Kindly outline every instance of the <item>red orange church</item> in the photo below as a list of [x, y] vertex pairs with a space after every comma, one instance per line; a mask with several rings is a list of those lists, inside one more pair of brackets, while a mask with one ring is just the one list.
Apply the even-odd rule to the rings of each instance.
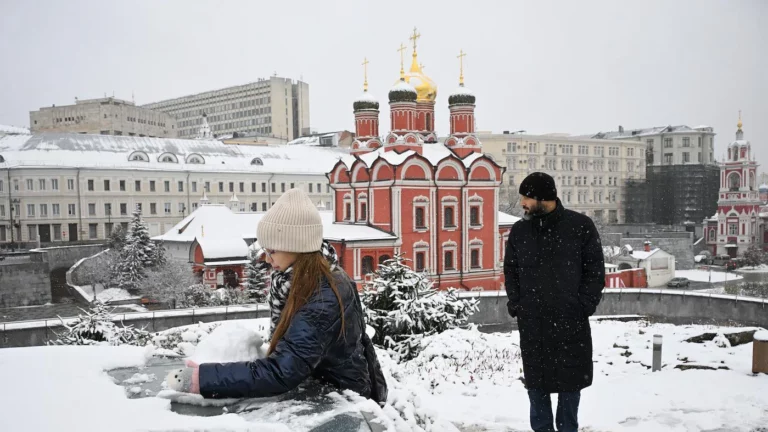
[[440, 289], [451, 287], [468, 290], [494, 290], [503, 288], [502, 262], [508, 230], [519, 219], [498, 211], [499, 190], [504, 169], [482, 151], [482, 146], [475, 134], [474, 114], [476, 97], [463, 83], [463, 53], [458, 57], [462, 60], [459, 86], [449, 97], [450, 136], [440, 144], [435, 131], [435, 100], [438, 87], [423, 72], [417, 56], [416, 41], [419, 36], [414, 30], [412, 61], [409, 73], [404, 71], [402, 61], [402, 45], [400, 78], [388, 93], [390, 108], [390, 131], [382, 138], [379, 132], [379, 101], [368, 92], [367, 73], [362, 96], [353, 102], [356, 136], [351, 154], [341, 159], [327, 175], [335, 196], [333, 227], [343, 232], [343, 226], [367, 226], [383, 234], [357, 238], [327, 236], [339, 253], [343, 266], [354, 279], [361, 280], [382, 262], [399, 253], [409, 260], [414, 270], [426, 272]]

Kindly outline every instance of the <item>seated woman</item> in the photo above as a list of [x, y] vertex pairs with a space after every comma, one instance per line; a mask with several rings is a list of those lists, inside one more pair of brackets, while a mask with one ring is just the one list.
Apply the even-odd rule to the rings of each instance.
[[273, 267], [270, 295], [271, 313], [270, 344], [266, 358], [245, 362], [218, 364], [195, 364], [188, 361], [187, 368], [172, 372], [168, 377], [169, 386], [175, 390], [201, 394], [207, 398], [267, 397], [285, 393], [295, 388], [309, 377], [314, 377], [341, 390], [351, 390], [380, 403], [386, 402], [387, 389], [381, 369], [370, 341], [365, 333], [362, 308], [356, 286], [338, 265], [335, 251], [329, 243], [323, 241], [323, 228], [320, 214], [306, 194], [299, 189], [291, 189], [280, 197], [260, 221], [257, 230], [258, 241], [264, 250], [267, 262]]

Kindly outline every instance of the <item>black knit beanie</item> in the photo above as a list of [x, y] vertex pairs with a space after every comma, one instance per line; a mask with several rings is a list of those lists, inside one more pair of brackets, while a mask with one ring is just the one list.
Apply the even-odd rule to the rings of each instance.
[[549, 175], [542, 172], [534, 172], [526, 177], [520, 185], [519, 192], [521, 195], [541, 201], [555, 201], [557, 198], [557, 191], [554, 179]]

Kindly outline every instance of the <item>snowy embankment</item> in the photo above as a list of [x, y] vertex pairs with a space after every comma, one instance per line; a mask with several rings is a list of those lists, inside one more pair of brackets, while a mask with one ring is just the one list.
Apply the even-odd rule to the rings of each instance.
[[[30, 430], [86, 431], [95, 430], [275, 430], [307, 431], [321, 419], [291, 415], [306, 408], [306, 402], [294, 401], [266, 404], [263, 409], [242, 415], [226, 414], [214, 417], [182, 416], [169, 411], [170, 400], [156, 397], [129, 399], [141, 383], [154, 377], [140, 373], [121, 384], [113, 382], [103, 370], [145, 364], [149, 356], [178, 351], [199, 361], [252, 358], [254, 335], [263, 333], [269, 322], [263, 319], [192, 325], [163, 332], [153, 341], [164, 348], [108, 347], [43, 347], [0, 350], [0, 382], [4, 382], [0, 397], [3, 431]], [[768, 424], [768, 375], [751, 375], [751, 343], [731, 347], [727, 334], [751, 329], [606, 321], [593, 323], [595, 385], [583, 391], [580, 418], [583, 428], [595, 432], [648, 431], [702, 431], [711, 430], [748, 431]], [[325, 416], [362, 409], [372, 411], [390, 431], [514, 431], [529, 430], [527, 394], [519, 379], [522, 375], [517, 332], [486, 334], [473, 330], [452, 330], [426, 339], [427, 346], [414, 360], [398, 365], [384, 352], [379, 353], [390, 387], [390, 402], [383, 410], [352, 394], [335, 395], [336, 409]], [[650, 372], [652, 335], [663, 335], [662, 372]], [[685, 340], [710, 332], [709, 340], [699, 344]]]
[[[106, 288], [108, 289], [97, 288], [96, 293], [96, 299], [106, 304], [113, 301], [117, 301], [134, 300], [138, 301], [141, 297], [130, 294], [127, 290], [119, 288]], [[84, 285], [80, 286], [72, 286], [77, 290], [81, 291], [81, 295], [88, 300], [93, 300], [94, 296], [93, 287], [92, 285]]]
[[735, 281], [743, 279], [743, 277], [732, 273], [713, 271], [712, 272], [704, 270], [675, 270], [675, 277], [685, 277], [691, 281], [702, 282], [709, 282], [711, 276], [711, 283], [721, 283]]

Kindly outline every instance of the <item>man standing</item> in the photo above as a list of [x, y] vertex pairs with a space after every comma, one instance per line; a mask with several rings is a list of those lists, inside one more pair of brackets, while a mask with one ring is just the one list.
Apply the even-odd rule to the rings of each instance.
[[504, 270], [509, 312], [518, 322], [525, 383], [529, 395], [531, 428], [536, 432], [554, 432], [550, 393], [559, 393], [556, 420], [557, 430], [561, 432], [576, 432], [578, 428], [577, 416], [581, 390], [591, 385], [593, 376], [591, 332], [588, 317], [594, 313], [601, 297], [605, 282], [604, 257], [598, 232], [590, 217], [565, 209], [558, 198], [554, 179], [546, 173], [536, 172], [524, 179], [520, 186], [521, 204], [526, 216], [512, 227], [505, 253]]

